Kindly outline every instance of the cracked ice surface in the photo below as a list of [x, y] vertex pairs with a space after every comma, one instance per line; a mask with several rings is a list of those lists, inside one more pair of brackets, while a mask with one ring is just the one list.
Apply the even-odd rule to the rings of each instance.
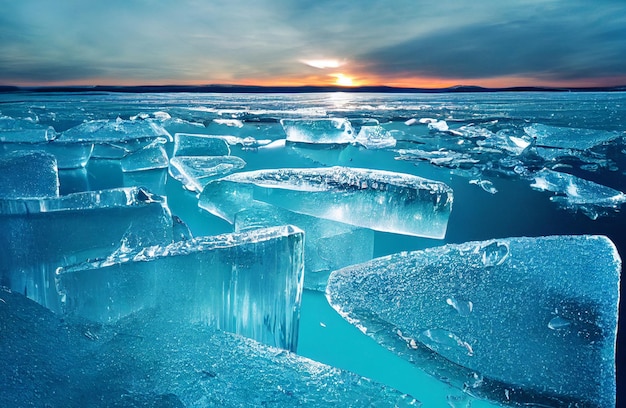
[[330, 168], [276, 169], [237, 173], [208, 183], [200, 197], [200, 207], [233, 223], [235, 213], [247, 207], [252, 200], [261, 201], [296, 212], [380, 231], [442, 239], [445, 235], [453, 198], [452, 190], [446, 184], [412, 175], [385, 171], [343, 167]]
[[615, 405], [615, 348], [621, 260], [613, 243], [604, 236], [554, 236], [535, 238], [512, 238], [445, 246], [426, 250], [392, 255], [333, 272], [327, 286], [327, 299], [339, 313], [377, 341], [431, 373], [472, 394], [511, 403], [561, 406], [576, 403], [586, 406], [608, 407]]
[[159, 319], [160, 309], [141, 311], [112, 325], [103, 326], [75, 319], [61, 319], [35, 303], [18, 294], [0, 289], [0, 349], [13, 351], [2, 355], [5, 369], [0, 370], [0, 406], [11, 407], [34, 405], [59, 407], [78, 406], [160, 407], [165, 408], [220, 406], [229, 408], [248, 406], [282, 407], [297, 406], [317, 407], [340, 406], [417, 407], [420, 403], [409, 396], [354, 374], [322, 364], [286, 351], [266, 346], [249, 339], [201, 325], [186, 325], [174, 320]]

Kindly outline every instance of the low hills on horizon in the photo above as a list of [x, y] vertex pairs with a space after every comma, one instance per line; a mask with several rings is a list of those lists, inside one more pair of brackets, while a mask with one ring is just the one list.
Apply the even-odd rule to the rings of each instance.
[[346, 87], [330, 85], [326, 86], [267, 86], [245, 85], [213, 84], [209, 85], [142, 85], [124, 86], [106, 85], [84, 86], [20, 86], [0, 85], [0, 93], [23, 93], [27, 92], [44, 93], [102, 92], [133, 93], [314, 93], [337, 92], [370, 93], [472, 93], [495, 92], [621, 92], [626, 91], [626, 85], [609, 87], [548, 87], [524, 86], [492, 88], [468, 85], [460, 85], [442, 88], [424, 88], [377, 86], [364, 86]]

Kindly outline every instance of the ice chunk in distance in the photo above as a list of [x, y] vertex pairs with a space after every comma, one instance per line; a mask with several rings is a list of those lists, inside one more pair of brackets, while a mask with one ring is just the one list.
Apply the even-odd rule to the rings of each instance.
[[25, 295], [53, 310], [59, 310], [60, 306], [54, 283], [54, 272], [59, 266], [88, 259], [107, 256], [118, 246], [123, 236], [133, 236], [137, 245], [145, 246], [172, 242], [173, 229], [171, 215], [163, 197], [156, 196], [141, 188], [121, 188], [109, 190], [82, 192], [59, 197], [38, 199], [0, 199], [0, 284]]
[[26, 143], [30, 144], [39, 143], [45, 143], [54, 140], [57, 136], [56, 131], [50, 126], [45, 126], [26, 119], [18, 119], [8, 116], [0, 115], [0, 143]]
[[291, 211], [380, 231], [433, 238], [444, 238], [453, 199], [452, 189], [444, 183], [425, 179], [412, 175], [385, 171], [343, 167], [292, 169], [285, 168], [236, 173], [207, 184], [199, 200], [200, 207], [232, 223], [236, 212], [244, 208], [250, 200], [262, 201]]
[[297, 226], [305, 232], [304, 257], [304, 288], [314, 290], [324, 291], [330, 272], [346, 266], [361, 263], [372, 259], [374, 251], [374, 232], [369, 229], [356, 227], [346, 224], [297, 213], [264, 203], [254, 201], [247, 208], [235, 214], [234, 225], [235, 231], [240, 232], [265, 227], [285, 225], [289, 224]]
[[281, 119], [280, 122], [285, 132], [287, 141], [296, 143], [319, 144], [344, 144], [353, 142], [356, 136], [353, 128], [348, 120], [344, 118], [314, 118], [312, 119]]
[[620, 136], [619, 132], [608, 131], [578, 128], [561, 127], [546, 125], [537, 123], [524, 128], [525, 133], [535, 139], [538, 146], [568, 149], [586, 150], [598, 145], [612, 141]]
[[67, 313], [102, 322], [112, 322], [139, 310], [156, 306], [167, 308], [176, 319], [191, 322], [203, 322], [221, 329], [246, 336], [273, 346], [295, 351], [297, 346], [298, 329], [303, 279], [303, 232], [296, 227], [283, 226], [245, 232], [245, 233], [193, 238], [163, 246], [148, 247], [136, 253], [126, 251], [102, 260], [61, 268], [57, 272], [57, 284], [63, 300], [63, 310]]
[[159, 318], [161, 311], [157, 309], [141, 311], [111, 326], [91, 324], [58, 316], [16, 293], [11, 293], [0, 287], [0, 344], [3, 366], [12, 368], [0, 370], [0, 407], [44, 406], [57, 407], [84, 406], [179, 408], [184, 407], [324, 407], [335, 406], [418, 407], [420, 403], [411, 397], [357, 375], [208, 326], [181, 324], [177, 319], [165, 320]]
[[173, 156], [230, 156], [230, 147], [224, 137], [199, 134], [176, 133], [174, 136], [174, 145]]
[[474, 395], [510, 403], [546, 406], [582, 406], [607, 407], [615, 405], [615, 348], [621, 260], [613, 243], [604, 236], [552, 236], [535, 238], [511, 238], [451, 245], [414, 252], [396, 254], [333, 272], [327, 285], [327, 299], [337, 311], [367, 334], [430, 373]]
[[214, 156], [210, 157], [198, 156], [175, 156], [170, 160], [169, 167], [169, 174], [175, 179], [181, 182], [187, 190], [198, 192], [202, 192], [204, 186], [212, 179], [224, 176], [242, 168], [246, 165], [244, 160], [235, 156]]
[[59, 195], [59, 180], [57, 162], [55, 157], [42, 151], [18, 151], [4, 156], [0, 156], [0, 198], [4, 199], [29, 197], [34, 198], [54, 197]]
[[355, 139], [355, 142], [369, 149], [391, 148], [396, 146], [396, 139], [391, 134], [391, 133], [378, 124], [377, 126], [362, 126], [358, 134]]
[[579, 210], [590, 218], [596, 220], [599, 216], [609, 214], [610, 211], [618, 211], [626, 200], [626, 194], [608, 187], [583, 179], [577, 177], [567, 173], [563, 173], [543, 168], [534, 174], [534, 180], [530, 187], [537, 190], [554, 192], [556, 195], [550, 198], [550, 199], [566, 209]]

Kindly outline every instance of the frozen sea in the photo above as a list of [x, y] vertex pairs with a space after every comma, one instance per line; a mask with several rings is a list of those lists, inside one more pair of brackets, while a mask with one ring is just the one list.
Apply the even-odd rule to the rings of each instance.
[[[188, 227], [178, 234], [201, 237], [232, 233], [237, 225], [198, 206], [220, 178], [241, 172], [284, 169], [356, 168], [408, 174], [448, 185], [454, 197], [443, 236], [396, 231], [380, 216], [382, 227], [362, 223], [349, 230], [355, 240], [343, 239], [340, 252], [325, 248], [333, 257], [350, 256], [371, 239], [369, 259], [454, 244], [520, 237], [599, 235], [609, 237], [622, 257], [626, 254], [626, 216], [622, 210], [626, 189], [626, 92], [531, 92], [411, 94], [356, 93], [247, 94], [70, 92], [66, 93], [11, 92], [0, 95], [0, 158], [15, 157], [15, 152], [43, 151], [57, 158], [58, 185], [28, 167], [41, 158], [29, 156], [27, 164], [15, 167], [11, 160], [0, 161], [1, 209], [7, 226], [16, 213], [7, 200], [135, 187], [164, 198], [165, 207]], [[598, 405], [566, 395], [563, 399], [531, 395], [542, 385], [532, 383], [516, 403], [514, 385], [498, 393], [463, 392], [457, 380], [429, 375], [408, 357], [364, 332], [330, 306], [321, 281], [308, 286], [306, 273], [293, 349], [305, 362], [279, 359], [242, 351], [240, 376], [223, 376], [217, 371], [193, 368], [204, 376], [201, 388], [180, 383], [198, 381], [181, 374], [183, 365], [194, 365], [194, 353], [184, 351], [188, 341], [196, 351], [198, 335], [185, 333], [182, 341], [168, 348], [185, 353], [185, 359], [145, 357], [152, 346], [137, 342], [135, 333], [127, 345], [116, 335], [134, 324], [132, 320], [82, 331], [91, 340], [84, 351], [62, 349], [80, 343], [53, 341], [54, 352], [40, 345], [66, 322], [62, 306], [36, 297], [56, 314], [0, 293], [0, 361], [6, 356], [0, 376], [0, 406], [262, 406], [323, 405], [355, 406], [355, 395], [365, 395], [358, 405], [385, 406], [411, 404], [397, 395], [409, 394], [425, 407], [560, 406], [604, 406], [611, 396]], [[19, 242], [2, 227], [0, 243], [13, 249], [0, 251], [4, 287], [24, 266], [5, 261], [35, 241]], [[315, 380], [304, 399], [290, 399], [307, 388], [298, 368], [312, 361], [344, 370]], [[621, 322], [617, 331], [615, 362], [618, 406], [625, 401], [620, 384], [626, 383], [626, 342]], [[246, 376], [263, 377], [266, 367], [254, 362], [262, 358], [272, 360], [270, 364], [288, 366], [293, 372], [277, 382], [255, 382], [257, 389], [245, 389]], [[581, 255], [566, 247], [563, 252], [539, 257], [556, 259], [554, 266], [545, 269], [546, 280], [558, 287], [571, 271], [559, 270], [560, 259]], [[610, 297], [618, 298], [617, 287], [607, 287], [598, 279], [588, 282], [590, 299], [610, 308]], [[97, 235], [115, 221], [102, 221], [102, 217], [84, 218], [77, 212], [71, 228], [90, 230]], [[111, 376], [116, 367], [141, 373], [102, 388], [94, 371]], [[587, 329], [578, 332], [612, 350], [612, 328]], [[210, 164], [180, 159], [180, 167], [173, 167], [173, 157], [222, 157], [222, 166], [212, 173], [203, 173]], [[155, 225], [142, 225], [138, 237], [119, 237], [136, 245], [153, 245]], [[345, 371], [370, 379], [388, 392], [368, 388], [353, 378], [347, 391], [333, 388], [348, 382]], [[493, 309], [518, 288], [503, 287], [490, 294]], [[211, 347], [248, 348], [210, 332]], [[590, 253], [584, 259], [591, 269], [610, 270], [603, 257]], [[546, 330], [558, 331], [570, 325], [555, 313]], [[81, 254], [68, 243], [67, 264], [81, 263]], [[54, 240], [74, 239], [70, 228], [52, 236]], [[28, 187], [35, 178], [39, 182], [21, 198], [10, 193]], [[63, 358], [85, 361], [85, 371], [69, 365]], [[593, 311], [583, 310], [582, 324], [593, 325]], [[577, 378], [582, 383], [611, 383], [612, 379]], [[461, 313], [479, 313], [481, 307], [470, 302]], [[514, 319], [526, 313], [526, 307], [506, 311]], [[288, 195], [271, 204], [294, 210], [279, 200], [300, 200]], [[125, 319], [152, 319], [141, 310]], [[123, 364], [108, 356], [123, 355], [135, 364]], [[327, 392], [336, 399], [316, 400], [314, 394]], [[494, 329], [490, 343], [497, 349], [500, 334]], [[160, 328], [148, 327], [145, 332], [158, 337]], [[23, 336], [7, 336], [12, 329], [29, 333]], [[447, 298], [448, 305], [460, 310], [456, 299]], [[506, 374], [508, 361], [495, 363]], [[46, 271], [46, 259], [38, 259], [41, 271]], [[449, 356], [444, 364], [462, 364]], [[328, 264], [349, 266], [333, 258]], [[525, 257], [534, 258], [530, 244]], [[614, 361], [602, 361], [611, 371]], [[54, 287], [44, 296], [57, 296]], [[469, 344], [450, 336], [457, 345]], [[530, 306], [536, 297], [526, 294]], [[609, 316], [618, 310], [601, 310]], [[92, 325], [81, 320], [76, 326]], [[53, 378], [63, 372], [63, 381]], [[586, 274], [584, 264], [577, 273]], [[64, 360], [58, 364], [47, 357]]]

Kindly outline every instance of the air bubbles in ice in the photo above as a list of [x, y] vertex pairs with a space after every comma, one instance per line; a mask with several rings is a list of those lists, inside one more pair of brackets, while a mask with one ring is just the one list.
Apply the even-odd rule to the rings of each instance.
[[503, 242], [499, 242], [495, 241], [481, 248], [480, 247], [481, 255], [481, 259], [484, 266], [489, 267], [497, 266], [503, 264], [507, 259], [509, 255], [509, 245]]
[[469, 316], [473, 310], [473, 304], [471, 301], [459, 299], [452, 297], [446, 299], [446, 303], [457, 311], [460, 316], [465, 317]]
[[568, 320], [564, 318], [559, 316], [555, 316], [549, 321], [548, 326], [550, 329], [555, 330], [560, 330], [568, 328], [571, 324], [572, 323]]

